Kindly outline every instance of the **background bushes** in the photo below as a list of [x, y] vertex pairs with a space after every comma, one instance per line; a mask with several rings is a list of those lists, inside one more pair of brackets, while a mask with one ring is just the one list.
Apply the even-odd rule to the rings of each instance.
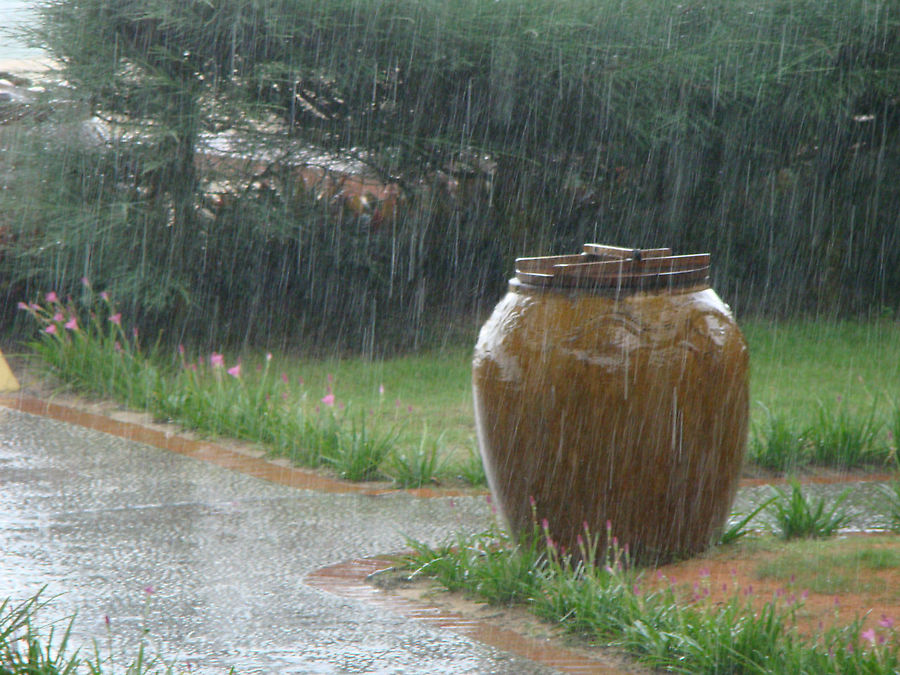
[[[622, 3], [605, 0], [387, 0], [233, 0], [219, 4], [50, 0], [36, 38], [66, 62], [63, 72], [71, 86], [49, 122], [21, 132], [6, 160], [16, 166], [0, 224], [12, 235], [1, 261], [7, 307], [38, 289], [74, 290], [84, 275], [133, 301], [132, 312], [145, 327], [209, 342], [225, 340], [367, 351], [413, 347], [448, 335], [455, 322], [467, 333], [497, 300], [516, 256], [577, 250], [585, 240], [713, 252], [715, 287], [740, 314], [890, 315], [900, 303], [900, 224], [898, 220], [900, 2], [772, 0]], [[313, 148], [342, 158], [375, 181], [398, 185], [396, 198], [374, 189], [343, 195], [297, 173]], [[253, 142], [256, 160], [224, 176], [196, 161], [205, 134], [230, 130]], [[116, 122], [119, 141], [88, 145], [61, 126], [94, 113]]]

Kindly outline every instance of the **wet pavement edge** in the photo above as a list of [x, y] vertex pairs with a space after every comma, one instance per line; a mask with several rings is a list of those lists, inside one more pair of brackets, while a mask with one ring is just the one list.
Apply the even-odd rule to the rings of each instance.
[[[593, 673], [599, 675], [623, 675], [624, 671], [587, 657], [543, 639], [530, 637], [485, 621], [466, 618], [422, 601], [414, 601], [375, 586], [368, 581], [370, 575], [390, 568], [395, 564], [387, 557], [371, 557], [350, 560], [322, 568], [307, 575], [303, 581], [307, 586], [341, 597], [352, 598], [434, 627], [444, 629], [565, 673]], [[110, 434], [131, 441], [143, 443], [289, 487], [335, 493], [353, 493], [376, 495], [399, 490], [372, 489], [368, 486], [335, 480], [306, 470], [282, 466], [269, 461], [224, 448], [212, 442], [193, 440], [133, 423], [118, 420], [29, 396], [20, 395], [0, 395], [0, 406]], [[452, 496], [454, 491], [425, 489], [404, 491], [416, 497]]]
[[429, 604], [423, 600], [412, 600], [385, 589], [378, 588], [368, 581], [369, 576], [394, 568], [394, 563], [390, 558], [372, 557], [352, 560], [323, 568], [308, 575], [304, 580], [306, 584], [344, 597], [358, 599], [409, 618], [425, 622], [435, 627], [453, 631], [463, 636], [523, 657], [565, 673], [604, 675], [623, 675], [624, 671], [615, 667], [604, 665], [601, 661], [587, 657], [543, 639], [529, 637], [486, 621], [467, 618], [459, 614]]

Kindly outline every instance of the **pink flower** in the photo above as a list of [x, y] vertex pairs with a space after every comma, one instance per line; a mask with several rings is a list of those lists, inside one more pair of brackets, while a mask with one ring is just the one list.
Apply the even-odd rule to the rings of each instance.
[[212, 352], [209, 358], [212, 367], [224, 367], [224, 357], [221, 353]]
[[122, 313], [118, 312], [109, 317], [109, 321], [115, 324], [116, 325], [121, 326], [121, 314]]
[[155, 592], [153, 586], [148, 586], [144, 588], [144, 591], [147, 595], [151, 595]]
[[239, 363], [225, 371], [230, 375], [236, 378], [240, 378], [241, 365]]
[[878, 623], [882, 627], [887, 629], [891, 629], [894, 624], [894, 620], [890, 617], [889, 617], [884, 614], [882, 614], [881, 618]]
[[179, 344], [177, 350], [178, 348], [178, 353], [183, 357], [185, 354], [185, 348], [183, 344]]
[[84, 275], [81, 279], [81, 281], [82, 285], [87, 288], [90, 288], [90, 283], [89, 279], [85, 276]]
[[874, 645], [877, 639], [875, 630], [871, 628], [865, 631], [860, 634], [861, 638], [868, 641]]
[[267, 362], [269, 362], [271, 361], [273, 357], [272, 353], [268, 352], [267, 352], [265, 357]]
[[17, 308], [21, 310], [28, 310], [29, 306], [25, 303], [21, 301], [20, 300], [17, 304]]
[[545, 532], [549, 530], [549, 522], [547, 518], [543, 518], [541, 522], [541, 524], [542, 528]]
[[53, 317], [53, 321], [58, 322], [59, 322], [63, 321], [65, 317], [64, 316], [61, 312], [56, 312]]
[[321, 403], [327, 406], [333, 406], [335, 402], [335, 397], [333, 393], [329, 393], [321, 399]]
[[57, 329], [55, 324], [50, 324], [43, 330], [47, 333], [53, 335], [57, 333]]
[[384, 395], [385, 391], [384, 385], [382, 384], [380, 384], [379, 389], [379, 395], [382, 396]]
[[114, 343], [114, 349], [115, 351], [120, 353], [123, 351], [122, 348], [121, 344], [117, 339]]
[[289, 379], [287, 373], [283, 373], [282, 372], [281, 377], [282, 382], [286, 385], [289, 383]]
[[53, 291], [49, 291], [45, 296], [45, 301], [49, 303], [54, 303], [58, 302], [58, 298], [57, 294]]
[[78, 325], [76, 317], [72, 316], [69, 321], [65, 323], [65, 328], [72, 331], [78, 331]]
[[109, 293], [106, 291], [102, 291], [100, 294], [101, 299], [107, 302], [109, 302], [110, 298]]

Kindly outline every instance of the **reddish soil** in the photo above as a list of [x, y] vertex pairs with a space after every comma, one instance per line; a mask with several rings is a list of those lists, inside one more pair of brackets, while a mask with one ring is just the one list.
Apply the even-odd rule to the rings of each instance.
[[[882, 567], [860, 564], [819, 566], [811, 560], [797, 564], [796, 558], [784, 568], [790, 571], [792, 563], [797, 572], [791, 572], [787, 579], [762, 576], [767, 566], [786, 556], [778, 547], [756, 550], [741, 546], [721, 549], [702, 557], [670, 565], [645, 573], [641, 584], [652, 589], [671, 585], [683, 601], [718, 605], [736, 596], [758, 608], [771, 601], [786, 608], [796, 606], [795, 621], [801, 635], [814, 636], [833, 626], [849, 624], [858, 619], [862, 620], [864, 629], [873, 629], [879, 637], [896, 639], [900, 626], [900, 567], [891, 565]], [[823, 544], [823, 554], [835, 558], [846, 551], [879, 550], [900, 553], [900, 537], [886, 536], [853, 535]], [[834, 577], [834, 592], [817, 592], [806, 587], [813, 572], [817, 572], [815, 582], [828, 587], [828, 577]], [[849, 577], [850, 583], [841, 582]]]

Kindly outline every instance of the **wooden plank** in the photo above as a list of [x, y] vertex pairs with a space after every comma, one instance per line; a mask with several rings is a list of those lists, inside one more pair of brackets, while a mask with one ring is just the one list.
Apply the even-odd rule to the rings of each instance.
[[587, 261], [591, 258], [583, 254], [566, 255], [535, 257], [529, 257], [517, 258], [515, 262], [516, 271], [531, 272], [543, 271], [550, 272], [555, 264], [575, 263]]
[[600, 255], [618, 258], [630, 258], [637, 249], [590, 243], [585, 243], [582, 250], [586, 254]]
[[640, 251], [640, 258], [657, 257], [671, 255], [671, 248], [662, 248], [642, 249], [628, 248], [591, 243], [586, 243], [583, 247], [583, 253], [619, 258], [630, 258], [634, 256], [635, 251]]
[[710, 265], [710, 254], [695, 254], [690, 255], [669, 256], [650, 258], [638, 260], [630, 259], [561, 263], [553, 266], [553, 272], [559, 276], [576, 277], [585, 277], [604, 276], [612, 274], [624, 274], [632, 272], [675, 271], [693, 269]]

